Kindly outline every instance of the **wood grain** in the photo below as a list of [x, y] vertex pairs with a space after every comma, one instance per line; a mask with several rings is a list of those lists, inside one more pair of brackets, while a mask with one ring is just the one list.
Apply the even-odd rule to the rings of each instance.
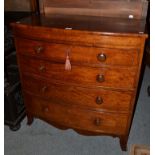
[[[63, 83], [69, 83], [82, 85], [87, 86], [109, 87], [113, 88], [128, 89], [133, 90], [135, 86], [134, 83], [134, 78], [136, 74], [137, 69], [135, 68], [106, 68], [108, 67], [102, 68], [95, 68], [79, 66], [72, 65], [72, 70], [70, 71], [66, 71], [65, 68], [65, 60], [63, 64], [44, 61], [39, 59], [35, 59], [28, 57], [24, 56], [20, 56], [20, 62], [21, 70], [23, 73], [39, 75], [40, 76], [48, 78], [46, 79], [51, 79], [56, 82]], [[103, 76], [103, 82], [98, 82], [97, 78], [98, 74]]]
[[[43, 98], [49, 101], [52, 101], [59, 104], [77, 105], [78, 106], [87, 109], [89, 108], [93, 110], [95, 109], [101, 111], [121, 112], [128, 113], [129, 110], [130, 112], [130, 104], [133, 92], [131, 91], [116, 91], [108, 90], [100, 88], [96, 89], [93, 88], [91, 89], [80, 87], [70, 86], [62, 84], [54, 84], [49, 81], [36, 78], [36, 77], [27, 76], [23, 76], [23, 90], [24, 90], [29, 93]], [[103, 103], [99, 104], [97, 104], [96, 99], [98, 96], [103, 98]]]
[[[106, 48], [102, 48], [88, 47], [82, 46], [68, 45], [62, 44], [48, 43], [41, 41], [29, 40], [20, 38], [16, 40], [16, 41], [18, 45], [18, 52], [21, 54], [29, 56], [34, 56], [39, 58], [51, 60], [51, 61], [64, 63], [64, 62], [66, 58], [66, 53], [69, 52], [69, 55], [71, 63], [79, 65], [80, 64], [90, 66], [102, 67], [106, 65], [110, 65], [127, 66], [135, 66], [138, 64], [138, 60], [139, 50], [133, 49], [128, 50], [124, 49]], [[102, 53], [105, 55], [106, 59], [105, 61], [101, 62], [97, 59], [97, 56]], [[37, 51], [38, 48], [42, 48], [42, 50], [38, 52]], [[85, 56], [82, 55], [87, 55]]]
[[[15, 29], [14, 33], [19, 36], [23, 36], [31, 39], [49, 41], [59, 41], [57, 42], [63, 41], [63, 43], [66, 43], [67, 41], [71, 43], [82, 43], [85, 45], [89, 44], [97, 46], [99, 43], [101, 47], [102, 46], [110, 46], [114, 45], [115, 47], [120, 46], [120, 47], [124, 46], [129, 47], [139, 47], [141, 42], [139, 37], [143, 36], [147, 37], [147, 35], [143, 34], [145, 30], [145, 20], [133, 20], [117, 18], [89, 17], [91, 16], [82, 17], [84, 16], [74, 16], [68, 15], [70, 16], [60, 15], [54, 15], [49, 17], [43, 16], [32, 16], [28, 18], [26, 18], [20, 21], [21, 22], [17, 24], [12, 22], [12, 26], [17, 29]], [[72, 30], [68, 30], [64, 29], [71, 26]], [[47, 34], [49, 35], [44, 35]]]
[[[59, 104], [55, 104], [51, 102], [47, 102], [46, 100], [42, 100], [41, 98], [36, 98], [27, 94], [23, 95], [25, 96], [26, 105], [28, 112], [32, 114], [37, 117], [41, 118], [45, 120], [51, 120], [51, 121], [59, 123], [61, 125], [65, 125], [66, 123], [68, 127], [74, 128], [81, 129], [89, 131], [95, 131], [101, 133], [112, 133], [123, 134], [125, 130], [125, 125], [127, 122], [127, 115], [123, 114], [112, 114], [100, 112], [96, 112], [87, 110], [84, 110], [76, 108], [76, 109], [71, 106], [64, 106]], [[99, 119], [99, 124], [95, 123], [96, 119]], [[83, 118], [81, 119], [78, 118]]]

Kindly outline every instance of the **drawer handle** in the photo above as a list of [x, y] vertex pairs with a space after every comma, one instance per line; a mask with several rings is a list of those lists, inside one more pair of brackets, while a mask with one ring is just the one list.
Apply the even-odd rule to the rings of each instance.
[[44, 88], [43, 86], [41, 90], [44, 94], [47, 90], [47, 86], [44, 86]]
[[101, 83], [102, 82], [104, 82], [104, 75], [100, 74], [99, 74], [96, 76], [96, 80]]
[[39, 54], [45, 49], [41, 46], [39, 46], [35, 48], [36, 53]]
[[94, 121], [94, 123], [96, 126], [100, 126], [101, 124], [101, 119], [100, 118], [96, 118]]
[[98, 96], [96, 98], [96, 103], [99, 105], [103, 103], [103, 101], [102, 97]]
[[106, 60], [106, 55], [102, 53], [99, 53], [97, 56], [98, 61], [103, 62]]
[[45, 70], [45, 65], [44, 67], [43, 65], [39, 67], [39, 71], [42, 72], [46, 71]]
[[66, 54], [65, 69], [66, 70], [70, 71], [71, 69], [71, 64], [69, 56], [69, 51], [70, 53], [69, 49]]

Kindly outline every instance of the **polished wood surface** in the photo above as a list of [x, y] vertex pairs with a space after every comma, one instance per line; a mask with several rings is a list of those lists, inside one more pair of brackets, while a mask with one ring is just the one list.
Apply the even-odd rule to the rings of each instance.
[[132, 90], [135, 86], [135, 82], [134, 78], [136, 74], [137, 69], [133, 68], [113, 68], [109, 67], [99, 68], [95, 68], [82, 66], [72, 65], [72, 67], [71, 71], [66, 71], [65, 68], [65, 60], [63, 64], [59, 63], [53, 63], [46, 61], [41, 60], [39, 59], [35, 59], [28, 57], [24, 56], [20, 56], [20, 61], [19, 59], [21, 69], [23, 73], [39, 75], [40, 76], [45, 77], [48, 79], [53, 79], [53, 81], [61, 83], [68, 83], [75, 84], [92, 87], [96, 86], [101, 87], [107, 87], [124, 89], [128, 89]]
[[[70, 55], [70, 60], [72, 64], [81, 64], [89, 66], [89, 65], [97, 67], [101, 67], [109, 65], [128, 66], [136, 66], [138, 63], [138, 55], [139, 51], [135, 49], [125, 49], [105, 48], [99, 48], [82, 46], [68, 45], [62, 44], [48, 43], [41, 41], [37, 41], [19, 38], [18, 41], [18, 52], [24, 55], [31, 56], [33, 56], [47, 60], [52, 60], [52, 61], [64, 63], [66, 56], [67, 51], [70, 52], [69, 57]], [[99, 57], [103, 53], [105, 57], [105, 60], [100, 60]], [[86, 57], [82, 56], [84, 55], [86, 54]]]
[[[23, 78], [23, 87], [24, 91], [30, 94], [40, 97], [49, 101], [52, 101], [59, 104], [65, 103], [64, 104], [72, 105], [81, 106], [86, 109], [94, 109], [102, 111], [107, 111], [116, 112], [118, 111], [124, 113], [128, 113], [131, 109], [130, 105], [133, 92], [134, 91], [115, 91], [98, 88], [99, 89], [93, 88], [89, 89], [87, 88], [76, 86], [71, 85], [71, 86], [64, 84], [50, 83], [52, 82], [45, 80], [37, 78], [39, 77], [34, 77], [25, 75]], [[99, 99], [103, 101], [98, 101]]]
[[48, 102], [45, 100], [40, 99], [42, 98], [35, 98], [34, 96], [30, 96], [26, 94], [25, 94], [27, 106], [27, 111], [33, 115], [40, 118], [47, 120], [49, 119], [54, 122], [61, 124], [59, 125], [64, 125], [71, 126], [74, 128], [79, 129], [83, 129], [89, 131], [94, 131], [104, 133], [124, 134], [125, 132], [125, 125], [127, 122], [127, 115], [125, 114], [112, 114], [100, 112], [91, 111], [82, 109], [75, 108], [70, 105], [70, 106], [65, 105], [65, 106], [58, 104], [53, 103], [52, 101]]
[[[33, 16], [23, 20], [18, 23], [13, 23], [12, 26], [14, 31], [17, 54], [21, 80], [25, 104], [27, 108], [28, 124], [32, 123], [34, 117], [42, 119], [54, 125], [63, 129], [71, 128], [79, 133], [97, 135], [102, 134], [116, 136], [120, 138], [120, 143], [122, 150], [126, 149], [129, 132], [131, 127], [137, 92], [143, 55], [145, 40], [148, 36], [144, 32], [143, 21], [139, 20], [130, 20], [115, 19], [114, 25], [109, 26], [110, 22], [112, 23], [112, 18], [95, 18], [75, 16], [55, 16], [48, 18], [43, 16], [37, 17]], [[71, 70], [66, 70], [65, 65], [68, 59], [71, 66]], [[64, 29], [69, 27], [72, 22], [73, 30]], [[65, 24], [69, 21], [69, 25]], [[67, 59], [68, 54], [69, 58]]]
[[[20, 20], [20, 23], [16, 24], [11, 24], [19, 28], [15, 30], [20, 34], [20, 30], [23, 34], [24, 32], [24, 28], [29, 32], [35, 31], [32, 34], [30, 33], [24, 35], [27, 36], [31, 37], [33, 36], [35, 32], [40, 34], [40, 35], [38, 35], [39, 38], [44, 36], [45, 37], [52, 38], [52, 36], [50, 36], [46, 35], [46, 36], [42, 35], [45, 32], [50, 31], [54, 33], [55, 31], [56, 35], [56, 36], [62, 33], [64, 33], [62, 35], [68, 34], [69, 32], [70, 38], [73, 34], [74, 31], [74, 37], [78, 32], [78, 36], [82, 34], [85, 35], [90, 33], [92, 38], [92, 34], [102, 34], [111, 35], [111, 33], [115, 33], [112, 35], [117, 35], [117, 37], [121, 35], [134, 36], [139, 36], [144, 35], [145, 30], [145, 26], [146, 20], [144, 19], [139, 20], [137, 19], [132, 19], [124, 18], [126, 19], [119, 18], [109, 17], [111, 18], [105, 17], [95, 17], [89, 16], [71, 15], [67, 15], [59, 14], [57, 15], [48, 16], [44, 15], [36, 16], [31, 16], [27, 18]], [[72, 28], [72, 32], [69, 29], [67, 32], [65, 28]], [[38, 30], [43, 27], [43, 30], [39, 33]], [[127, 43], [128, 41], [131, 38], [127, 38]], [[29, 30], [27, 29], [27, 25], [29, 26]], [[58, 30], [54, 30], [56, 29], [60, 29]], [[59, 37], [60, 40], [60, 36], [57, 37]]]

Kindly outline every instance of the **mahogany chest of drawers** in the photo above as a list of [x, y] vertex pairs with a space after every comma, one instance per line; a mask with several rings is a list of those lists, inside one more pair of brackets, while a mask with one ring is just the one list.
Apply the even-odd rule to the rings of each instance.
[[144, 29], [144, 21], [140, 20], [103, 18], [98, 17], [92, 18], [76, 16], [62, 16], [47, 17], [41, 16], [37, 17], [33, 16], [16, 23], [12, 23], [14, 33], [17, 52], [18, 63], [20, 70], [20, 76], [28, 120], [28, 124], [32, 123], [33, 117], [39, 118], [53, 125], [62, 129], [72, 128], [79, 133], [87, 135], [110, 135], [119, 137], [122, 150], [125, 150], [133, 116], [139, 80], [145, 41], [147, 35], [143, 33]]

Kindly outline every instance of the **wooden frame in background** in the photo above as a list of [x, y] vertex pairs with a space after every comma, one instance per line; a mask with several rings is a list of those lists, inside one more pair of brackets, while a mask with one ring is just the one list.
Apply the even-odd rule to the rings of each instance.
[[40, 12], [46, 15], [57, 14], [77, 15], [96, 16], [113, 17], [126, 18], [145, 19], [147, 14], [148, 1], [146, 0], [73, 0], [47, 0], [30, 0], [32, 12], [36, 14], [40, 14]]
[[39, 0], [30, 0], [30, 2], [31, 12], [35, 14], [39, 15], [40, 13]]

